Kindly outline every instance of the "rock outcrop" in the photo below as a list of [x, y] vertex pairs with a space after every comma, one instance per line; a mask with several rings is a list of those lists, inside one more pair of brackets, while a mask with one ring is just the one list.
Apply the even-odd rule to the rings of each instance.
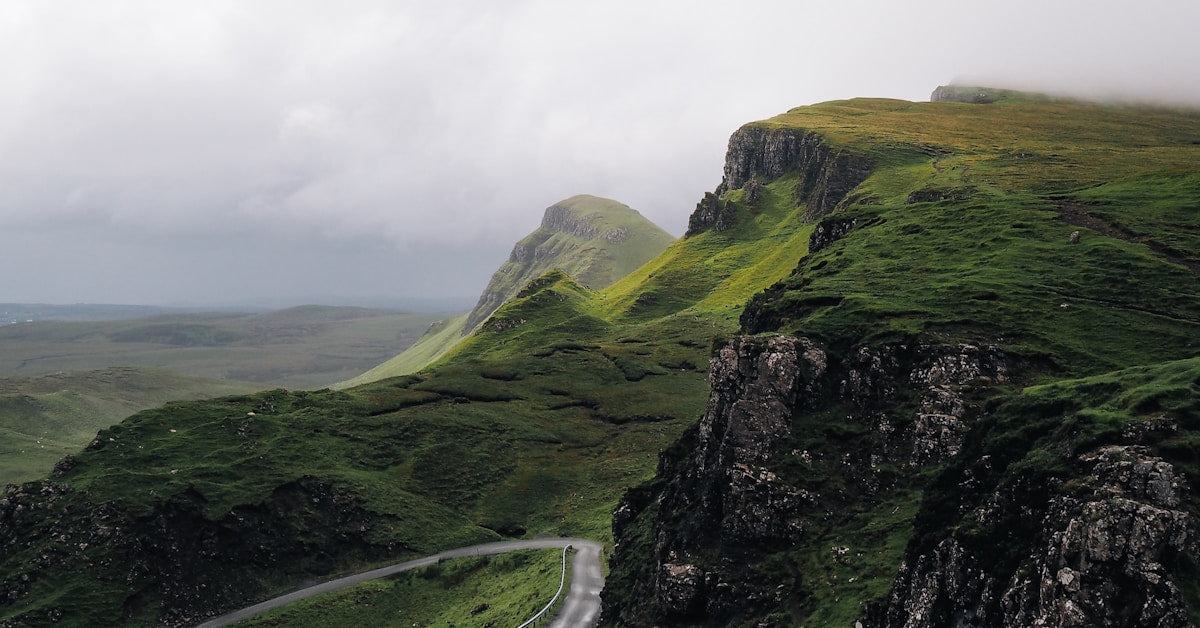
[[978, 104], [985, 104], [993, 102], [999, 98], [992, 90], [979, 87], [946, 85], [935, 88], [930, 97], [930, 102], [952, 102]]
[[747, 188], [746, 203], [753, 206], [759, 201], [761, 181], [773, 181], [794, 170], [799, 173], [799, 181], [792, 192], [796, 201], [805, 206], [805, 220], [814, 220], [830, 212], [857, 186], [868, 176], [873, 166], [872, 159], [842, 149], [832, 147], [817, 133], [793, 129], [746, 125], [731, 136], [726, 155], [723, 180], [715, 192], [706, 194], [689, 219], [688, 236], [710, 229], [722, 231], [733, 227], [736, 222], [737, 205], [722, 197], [726, 192]]
[[1079, 456], [1076, 461], [1087, 477], [1085, 486], [1052, 491], [1047, 501], [1024, 500], [1020, 491], [996, 490], [982, 505], [964, 514], [963, 521], [981, 524], [1000, 519], [1001, 513], [1016, 513], [1021, 522], [1010, 528], [1036, 531], [1022, 543], [1027, 552], [1016, 563], [1000, 563], [952, 535], [941, 540], [930, 550], [906, 557], [888, 601], [867, 617], [867, 625], [908, 627], [950, 625], [1035, 626], [1191, 626], [1176, 572], [1183, 553], [1195, 550], [1196, 528], [1194, 518], [1182, 507], [1187, 483], [1174, 466], [1137, 445], [1107, 445]]
[[[205, 498], [193, 489], [181, 492], [150, 513], [132, 513], [118, 503], [92, 503], [68, 486], [48, 480], [9, 487], [0, 502], [0, 553], [26, 558], [23, 570], [0, 582], [0, 604], [18, 604], [40, 581], [45, 573], [63, 569], [88, 570], [100, 586], [131, 586], [140, 592], [126, 599], [115, 597], [103, 602], [120, 608], [127, 622], [143, 621], [144, 606], [152, 601], [161, 606], [153, 611], [161, 625], [189, 625], [262, 595], [262, 577], [285, 564], [302, 565], [306, 572], [291, 574], [293, 578], [326, 576], [348, 558], [367, 560], [368, 556], [401, 551], [399, 545], [373, 545], [366, 538], [377, 515], [364, 511], [356, 495], [306, 477], [280, 486], [260, 505], [238, 507], [216, 521], [204, 515]], [[18, 616], [11, 626], [56, 623], [54, 608], [46, 614]], [[53, 539], [52, 545], [37, 554], [29, 551], [42, 538]], [[91, 548], [104, 545], [115, 549], [97, 561]]]
[[[711, 400], [695, 432], [661, 457], [658, 482], [630, 491], [614, 513], [615, 567], [648, 553], [654, 559], [639, 569], [613, 568], [609, 594], [619, 599], [620, 621], [632, 624], [691, 624], [714, 625], [769, 616], [792, 605], [802, 605], [811, 591], [793, 576], [765, 577], [761, 565], [808, 541], [842, 509], [865, 507], [883, 498], [893, 482], [881, 466], [923, 466], [954, 456], [971, 418], [972, 405], [963, 392], [981, 381], [1003, 381], [1010, 370], [1005, 356], [995, 348], [966, 345], [893, 345], [858, 349], [838, 360], [812, 339], [772, 336], [738, 338], [720, 349], [710, 362]], [[796, 446], [814, 438], [813, 433], [796, 433], [798, 421], [825, 414], [859, 427], [868, 436], [852, 442], [828, 442], [813, 451]], [[824, 487], [805, 476], [818, 467], [836, 470], [853, 489]]]

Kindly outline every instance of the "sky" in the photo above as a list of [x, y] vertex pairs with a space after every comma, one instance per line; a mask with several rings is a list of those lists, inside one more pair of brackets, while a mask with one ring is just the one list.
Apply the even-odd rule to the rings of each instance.
[[954, 81], [1050, 91], [1071, 95], [1200, 105], [1200, 2], [1177, 1], [974, 0], [706, 1], [443, 0], [405, 1], [209, 0], [204, 2], [4, 0], [0, 13], [0, 302], [129, 303], [168, 305], [441, 303], [468, 307], [518, 239], [537, 227], [545, 207], [574, 194], [589, 193], [622, 201], [677, 236], [696, 202], [719, 183], [727, 138], [740, 125], [810, 103], [861, 96], [925, 100], [936, 86]]

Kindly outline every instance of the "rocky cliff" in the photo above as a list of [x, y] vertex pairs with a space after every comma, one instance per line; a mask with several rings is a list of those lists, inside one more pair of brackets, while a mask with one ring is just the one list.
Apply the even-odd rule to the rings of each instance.
[[[896, 470], [919, 469], [955, 456], [974, 414], [968, 389], [982, 381], [1004, 381], [1011, 365], [996, 348], [896, 344], [878, 348], [862, 347], [840, 359], [809, 338], [743, 336], [720, 349], [710, 362], [711, 398], [688, 450], [667, 452], [660, 463], [659, 483], [630, 492], [614, 513], [615, 566], [633, 563], [645, 551], [654, 559], [637, 570], [615, 570], [609, 589], [620, 602], [620, 621], [631, 625], [658, 624], [726, 625], [754, 618], [786, 618], [791, 607], [804, 607], [813, 593], [798, 572], [775, 571], [815, 540], [834, 533], [847, 511], [876, 509], [886, 503], [892, 491], [904, 491], [909, 484]], [[839, 478], [836, 484], [813, 480], [828, 474]], [[844, 422], [844, 427], [830, 430], [832, 421]]]
[[[1077, 485], [1055, 487], [1049, 491], [1020, 486], [996, 487], [984, 494], [983, 502], [963, 510], [963, 523], [983, 527], [998, 538], [1019, 531], [1027, 533], [1008, 560], [996, 561], [996, 545], [968, 532], [947, 535], [930, 548], [910, 551], [900, 567], [891, 596], [868, 615], [869, 625], [892, 626], [956, 625], [1035, 626], [1191, 626], [1180, 587], [1189, 585], [1190, 575], [1183, 571], [1183, 562], [1196, 551], [1196, 519], [1183, 507], [1188, 483], [1176, 468], [1140, 445], [1106, 445], [1080, 455], [1072, 461], [1081, 475]], [[1007, 531], [995, 526], [1003, 520]]]
[[805, 220], [812, 220], [828, 213], [854, 188], [866, 178], [872, 167], [872, 159], [848, 150], [832, 148], [819, 134], [808, 131], [751, 124], [740, 128], [730, 139], [725, 160], [723, 180], [715, 192], [706, 194], [698, 204], [689, 221], [688, 236], [709, 229], [720, 231], [732, 228], [736, 224], [737, 204], [724, 195], [729, 191], [744, 190], [743, 202], [753, 208], [760, 184], [794, 172], [798, 178], [793, 190], [794, 201], [805, 206]]
[[[1114, 136], [1103, 139], [1059, 115], [1063, 110], [1113, 132], [1143, 124], [1150, 111], [1124, 111], [1000, 90], [940, 88], [933, 100], [976, 103], [978, 108], [851, 100], [796, 110], [734, 133], [721, 186], [700, 201], [688, 232], [754, 229], [755, 198], [789, 187], [796, 219], [810, 224], [806, 248], [793, 274], [750, 299], [739, 318], [744, 335], [716, 345], [710, 365], [710, 400], [696, 427], [660, 455], [656, 478], [629, 491], [614, 512], [612, 572], [605, 589], [605, 619], [614, 625], [1058, 626], [1185, 626], [1199, 618], [1195, 439], [1200, 438], [1200, 287], [1189, 264], [1200, 257], [1195, 213], [1167, 226], [1152, 207], [1184, 211], [1200, 202], [1192, 158], [1200, 158], [1200, 149], [1172, 149], [1175, 130], [1147, 138], [1145, 146], [1175, 154], [1162, 161]], [[1055, 199], [1082, 197], [1081, 209], [1179, 241], [1185, 254], [1173, 258], [1098, 221], [1081, 232], [1078, 218], [1056, 211]], [[1083, 147], [1093, 141], [1123, 148], [1127, 170], [1113, 169]], [[1161, 119], [1164, 128], [1200, 130], [1200, 117]], [[1159, 300], [1151, 284], [1180, 291]], [[1145, 308], [1155, 298], [1169, 321]], [[1188, 166], [1192, 174], [1166, 174]]]

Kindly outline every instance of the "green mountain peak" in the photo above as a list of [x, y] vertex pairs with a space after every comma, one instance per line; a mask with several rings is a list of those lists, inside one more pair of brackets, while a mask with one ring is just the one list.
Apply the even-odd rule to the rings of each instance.
[[588, 289], [602, 289], [626, 276], [660, 254], [676, 239], [629, 206], [610, 199], [581, 193], [546, 207], [540, 226], [515, 244], [509, 257], [494, 274], [472, 312], [431, 328], [425, 336], [406, 351], [345, 384], [356, 385], [417, 371], [448, 353], [462, 338], [478, 328], [501, 306], [552, 271], [566, 276]]
[[468, 316], [462, 334], [468, 333], [527, 284], [552, 269], [560, 269], [587, 287], [594, 289], [604, 288], [628, 274], [663, 251], [674, 240], [670, 235], [629, 207], [613, 200], [587, 195], [576, 195], [546, 208], [540, 227], [514, 245], [508, 260], [496, 271], [476, 306]]

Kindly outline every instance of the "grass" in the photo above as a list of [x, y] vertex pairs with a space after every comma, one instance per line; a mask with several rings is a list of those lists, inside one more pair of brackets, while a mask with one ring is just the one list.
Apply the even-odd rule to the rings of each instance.
[[588, 195], [578, 195], [559, 202], [547, 210], [547, 219], [554, 216], [564, 224], [544, 224], [515, 245], [513, 256], [495, 272], [476, 307], [464, 317], [452, 319], [431, 330], [409, 349], [378, 366], [346, 382], [346, 387], [417, 372], [451, 352], [464, 336], [472, 332], [500, 306], [547, 273], [554, 271], [564, 272], [588, 288], [601, 289], [626, 276], [663, 251], [675, 239], [632, 209], [615, 201]]
[[464, 314], [435, 322], [414, 344], [397, 355], [361, 374], [339, 384], [340, 388], [350, 387], [394, 377], [415, 373], [446, 354], [462, 339], [463, 330], [468, 316]]
[[[611, 539], [610, 514], [624, 489], [650, 479], [658, 453], [702, 412], [706, 391], [705, 374], [711, 336], [733, 330], [735, 310], [675, 311], [656, 318], [609, 313], [603, 296], [558, 271], [536, 280], [429, 371], [337, 391], [292, 392], [280, 390], [197, 403], [173, 404], [139, 414], [101, 433], [98, 445], [78, 455], [78, 464], [58, 480], [73, 491], [63, 497], [64, 520], [83, 526], [96, 508], [114, 508], [131, 537], [120, 543], [155, 543], [160, 534], [149, 524], [163, 512], [187, 511], [187, 522], [179, 530], [270, 528], [270, 537], [247, 531], [223, 551], [252, 555], [267, 547], [273, 559], [250, 563], [233, 573], [219, 556], [192, 562], [185, 568], [210, 592], [202, 604], [226, 607], [293, 587], [297, 581], [493, 539], [549, 533]], [[105, 600], [82, 608], [64, 600], [64, 612], [87, 623], [159, 621], [132, 610], [186, 605], [179, 595], [157, 587], [152, 568], [140, 569], [131, 583], [126, 570], [76, 569], [74, 565], [95, 563], [118, 547], [111, 542], [61, 556], [61, 561], [43, 568], [24, 601], [0, 608], [6, 620], [27, 621], [44, 604], [58, 604], [60, 591], [88, 591]], [[21, 573], [35, 556], [25, 549], [0, 560], [2, 573]], [[335, 552], [319, 539], [331, 535], [355, 539]], [[335, 514], [322, 506], [339, 499], [350, 505]], [[755, 279], [770, 284], [786, 272], [780, 265], [777, 276]]]
[[[790, 276], [753, 296], [738, 319], [744, 333], [780, 332], [812, 338], [828, 349], [832, 364], [863, 347], [974, 344], [997, 345], [1014, 365], [1020, 385], [1047, 384], [1014, 393], [1009, 383], [972, 394], [1015, 399], [969, 438], [992, 439], [985, 449], [972, 448], [957, 458], [964, 469], [982, 456], [1017, 456], [1006, 475], [1037, 486], [1068, 473], [1065, 454], [1112, 441], [1126, 424], [1161, 411], [1188, 424], [1197, 394], [1193, 361], [1200, 351], [1200, 181], [1200, 113], [1003, 96], [990, 105], [855, 99], [799, 108], [756, 125], [793, 133], [817, 132], [833, 147], [869, 158], [875, 168], [828, 220], [855, 224], [849, 233], [816, 253], [779, 239], [766, 249], [801, 254]], [[762, 587], [782, 586], [792, 597], [736, 617], [708, 618], [743, 625], [762, 621], [811, 625], [850, 625], [889, 592], [899, 561], [952, 531], [965, 499], [983, 499], [987, 493], [962, 495], [963, 469], [910, 469], [881, 459], [864, 480], [847, 464], [881, 448], [870, 426], [832, 396], [806, 401], [815, 408], [792, 418], [793, 441], [780, 449], [812, 452], [812, 464], [786, 455], [769, 470], [821, 496], [814, 511], [801, 513], [810, 529], [794, 547], [726, 554], [739, 578], [763, 580]], [[731, 232], [706, 232], [685, 241], [635, 275], [666, 274], [661, 284], [680, 287], [650, 299], [634, 284], [611, 308], [629, 320], [661, 303], [686, 303], [697, 311], [737, 289], [704, 294], [708, 285], [653, 269], [669, 255], [681, 257]], [[680, 526], [680, 513], [657, 513], [654, 499], [673, 481], [686, 484], [691, 476], [681, 470], [696, 453], [685, 446], [646, 489], [649, 503], [623, 542], [634, 543], [643, 561]], [[606, 598], [629, 617], [650, 621], [636, 609], [652, 606], [645, 585], [650, 567], [621, 566]], [[993, 555], [999, 537], [1028, 552], [1032, 531], [999, 523], [974, 537], [980, 555]], [[1196, 476], [1191, 434], [1158, 444], [1191, 478]], [[739, 207], [736, 229], [764, 239], [756, 224], [765, 211]], [[872, 410], [888, 416], [901, 432], [913, 409], [899, 400]], [[765, 186], [786, 203], [796, 175], [786, 174]], [[687, 560], [717, 562], [725, 548], [707, 545]], [[695, 256], [688, 264], [703, 276], [716, 256]], [[744, 190], [731, 190], [723, 198], [738, 203]], [[830, 547], [848, 547], [848, 554], [830, 555]], [[738, 267], [770, 262], [758, 256]]]
[[[518, 551], [491, 557], [452, 559], [427, 567], [298, 602], [255, 618], [234, 624], [238, 626], [286, 626], [294, 628], [354, 625], [390, 626], [474, 625], [515, 626], [530, 618], [552, 598], [560, 583], [562, 550], [555, 549]], [[570, 560], [568, 555], [567, 581], [570, 581]]]
[[133, 413], [174, 400], [198, 399], [257, 390], [254, 384], [189, 377], [163, 371], [129, 368], [111, 368], [97, 371], [75, 372], [24, 378], [0, 378], [0, 486], [30, 481], [47, 476], [56, 462], [65, 456], [76, 452], [93, 439], [99, 430], [114, 424]]

